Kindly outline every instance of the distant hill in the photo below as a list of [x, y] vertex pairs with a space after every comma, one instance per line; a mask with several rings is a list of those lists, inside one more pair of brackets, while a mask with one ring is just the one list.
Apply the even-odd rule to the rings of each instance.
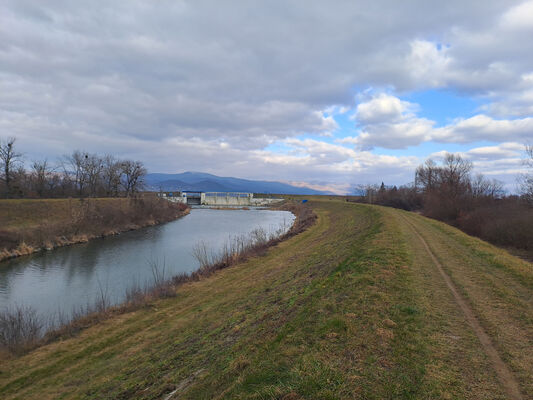
[[195, 172], [183, 172], [185, 173], [173, 174], [153, 173], [147, 174], [145, 180], [148, 190], [159, 191], [180, 191], [235, 192], [269, 193], [282, 194], [299, 194], [303, 195], [322, 194], [332, 194], [329, 192], [316, 190], [304, 187], [298, 187], [279, 182], [271, 181], [265, 181], [249, 180], [231, 177], [221, 177], [207, 173]]

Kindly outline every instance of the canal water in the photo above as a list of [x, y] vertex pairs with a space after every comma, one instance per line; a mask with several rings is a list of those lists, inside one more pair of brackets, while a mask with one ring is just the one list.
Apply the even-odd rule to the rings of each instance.
[[169, 278], [179, 273], [189, 273], [198, 268], [199, 264], [193, 254], [193, 248], [199, 243], [204, 243], [215, 252], [220, 250], [227, 241], [236, 236], [248, 234], [259, 227], [272, 234], [281, 229], [289, 230], [295, 216], [287, 211], [253, 210], [230, 210], [192, 209], [190, 214], [178, 220], [161, 225], [124, 233], [120, 235], [93, 240], [87, 243], [70, 246], [7, 261], [0, 263], [0, 310], [20, 306], [30, 306], [40, 315], [50, 320], [60, 312], [67, 317], [75, 310], [91, 305], [104, 293], [113, 305], [124, 301], [127, 289], [135, 285], [143, 287], [153, 282], [153, 263], [157, 264], [159, 273], [164, 271], [165, 277]]

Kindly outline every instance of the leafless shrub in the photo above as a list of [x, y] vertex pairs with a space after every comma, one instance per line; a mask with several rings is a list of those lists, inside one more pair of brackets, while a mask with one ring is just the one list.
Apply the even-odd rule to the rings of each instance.
[[[284, 209], [292, 212], [296, 215], [296, 219], [290, 230], [285, 221], [282, 226], [276, 230], [269, 232], [262, 228], [254, 229], [248, 236], [242, 235], [231, 237], [224, 243], [221, 249], [218, 253], [214, 252], [205, 242], [198, 242], [193, 249], [193, 255], [199, 263], [200, 268], [189, 276], [191, 280], [198, 280], [203, 276], [207, 276], [219, 269], [222, 269], [253, 256], [262, 254], [267, 248], [276, 244], [282, 240], [301, 232], [313, 223], [316, 217], [309, 206], [293, 203], [284, 204]], [[180, 276], [180, 280], [185, 279]]]
[[192, 251], [193, 255], [199, 263], [201, 269], [213, 263], [212, 258], [212, 254], [209, 252], [207, 243], [200, 241], [194, 245]]
[[172, 280], [166, 278], [165, 274], [166, 268], [166, 263], [164, 259], [161, 264], [156, 261], [150, 261], [150, 268], [151, 266], [153, 280], [152, 287], [149, 293], [152, 297], [159, 298], [164, 298], [171, 297], [175, 296], [175, 289], [172, 283]]
[[29, 307], [18, 306], [12, 309], [7, 309], [0, 313], [0, 346], [11, 353], [18, 354], [24, 353], [28, 349], [32, 347], [39, 339], [44, 326], [42, 319], [37, 314], [33, 308]]
[[153, 260], [149, 262], [149, 264], [151, 269], [153, 280], [153, 286], [158, 286], [164, 284], [165, 280], [166, 261], [164, 259], [161, 265], [157, 261]]
[[178, 286], [189, 281], [190, 281], [190, 275], [186, 273], [182, 272], [184, 273], [180, 273], [172, 277], [171, 281], [174, 286]]
[[125, 302], [128, 307], [132, 308], [136, 308], [141, 306], [145, 304], [145, 302], [147, 291], [140, 286], [138, 282], [134, 282], [131, 286], [126, 289], [125, 298]]
[[98, 292], [97, 297], [95, 301], [94, 307], [95, 311], [101, 313], [106, 312], [109, 308], [111, 304], [109, 297], [108, 290], [108, 285], [107, 280], [104, 286], [98, 277]]

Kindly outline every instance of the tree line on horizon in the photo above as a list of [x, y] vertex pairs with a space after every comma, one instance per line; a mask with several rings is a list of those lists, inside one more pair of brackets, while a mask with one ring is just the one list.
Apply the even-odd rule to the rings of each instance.
[[458, 154], [447, 154], [440, 165], [433, 160], [429, 159], [415, 170], [414, 184], [397, 187], [387, 187], [383, 182], [379, 185], [368, 185], [361, 188], [365, 194], [358, 201], [420, 212], [424, 215], [453, 225], [468, 233], [496, 244], [529, 250], [533, 250], [533, 180], [533, 146], [527, 145], [524, 164], [529, 171], [519, 177], [520, 193], [516, 195], [507, 195], [503, 189], [503, 183], [494, 179], [488, 179], [480, 174], [472, 175], [473, 164]]
[[0, 139], [0, 197], [7, 198], [47, 198], [84, 197], [129, 197], [143, 189], [145, 176], [147, 171], [142, 162], [128, 159], [120, 159], [108, 154], [103, 156], [78, 150], [62, 157], [54, 164], [46, 160], [31, 160], [29, 170], [25, 165], [23, 155], [16, 148], [16, 139], [12, 137], [4, 140]]

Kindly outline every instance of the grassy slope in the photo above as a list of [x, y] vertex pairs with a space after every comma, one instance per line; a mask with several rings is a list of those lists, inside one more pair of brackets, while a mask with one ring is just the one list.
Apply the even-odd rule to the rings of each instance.
[[444, 398], [501, 399], [505, 398], [486, 356], [420, 242], [404, 218], [409, 220], [425, 238], [456, 284], [461, 289], [520, 383], [523, 395], [533, 397], [531, 365], [533, 337], [531, 297], [533, 273], [531, 265], [442, 224], [396, 210], [331, 201], [312, 201], [312, 205], [319, 216], [318, 223], [307, 231], [271, 249], [267, 255], [219, 272], [210, 278], [180, 287], [177, 297], [155, 302], [149, 308], [119, 316], [87, 330], [77, 337], [43, 347], [23, 357], [0, 363], [0, 398], [136, 398], [159, 399], [174, 391], [179, 398], [279, 398], [292, 399], [365, 398]]

